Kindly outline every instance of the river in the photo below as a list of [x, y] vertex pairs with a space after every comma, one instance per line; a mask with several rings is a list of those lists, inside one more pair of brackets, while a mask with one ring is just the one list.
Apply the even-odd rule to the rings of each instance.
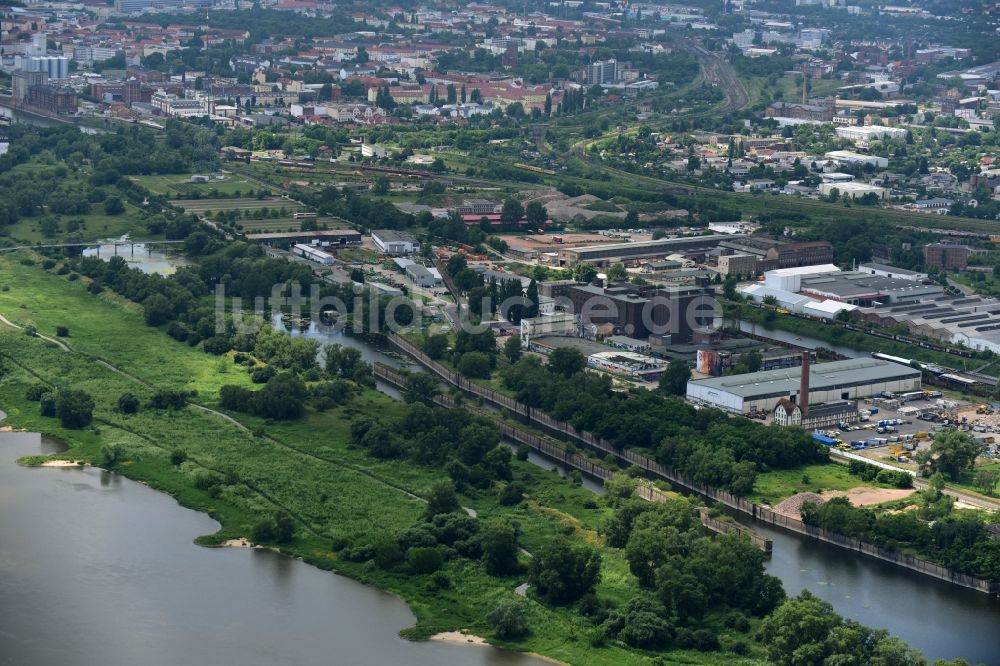
[[171, 247], [169, 246], [148, 246], [142, 243], [128, 244], [128, 236], [116, 239], [109, 239], [97, 241], [94, 246], [85, 248], [82, 254], [87, 257], [98, 257], [106, 260], [116, 256], [122, 257], [131, 268], [137, 268], [146, 273], [155, 273], [163, 275], [169, 275], [175, 272], [178, 268], [191, 264], [183, 256], [176, 252], [156, 248]]
[[318, 664], [449, 666], [542, 666], [542, 660], [493, 648], [402, 640], [397, 634], [416, 620], [405, 604], [396, 597], [268, 550], [205, 548], [192, 544], [194, 537], [216, 531], [219, 525], [206, 515], [180, 507], [171, 497], [115, 474], [95, 469], [24, 468], [14, 463], [19, 456], [59, 451], [61, 447], [34, 434], [2, 432], [0, 436], [0, 621], [0, 664], [142, 664], [149, 666], [187, 663]]
[[[766, 565], [767, 571], [781, 579], [789, 596], [806, 589], [829, 602], [839, 614], [873, 627], [884, 628], [922, 651], [929, 659], [962, 657], [974, 663], [1000, 664], [1000, 600], [875, 560], [858, 556], [846, 550], [811, 540], [764, 525], [754, 527], [774, 541], [773, 553]], [[305, 335], [327, 343], [334, 342], [358, 348], [367, 362], [380, 361], [398, 366], [400, 361], [354, 337], [335, 332], [327, 332], [313, 322], [303, 329], [291, 328], [291, 335]], [[860, 352], [758, 326], [757, 333], [804, 347], [822, 346], [848, 356], [865, 355]], [[529, 461], [548, 469], [555, 467], [567, 472], [556, 462], [532, 452]], [[585, 477], [584, 486], [596, 492], [602, 491], [598, 483]], [[391, 387], [379, 386], [381, 390], [398, 397]], [[191, 538], [182, 535], [179, 540], [189, 543]], [[61, 470], [45, 470], [59, 474]]]

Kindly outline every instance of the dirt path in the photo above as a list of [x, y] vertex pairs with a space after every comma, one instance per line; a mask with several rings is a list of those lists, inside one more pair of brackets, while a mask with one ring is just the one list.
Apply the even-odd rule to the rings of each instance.
[[[68, 352], [72, 351], [69, 346], [59, 340], [36, 332], [36, 336], [57, 346], [64, 351]], [[24, 330], [24, 327], [16, 324], [9, 320], [4, 315], [0, 314], [0, 322], [1, 322], [17, 330]]]

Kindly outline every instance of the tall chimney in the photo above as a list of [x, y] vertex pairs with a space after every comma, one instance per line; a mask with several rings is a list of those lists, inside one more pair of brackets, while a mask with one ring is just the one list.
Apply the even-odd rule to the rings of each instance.
[[803, 351], [801, 357], [801, 373], [800, 386], [798, 400], [800, 411], [801, 409], [803, 420], [808, 412], [809, 401], [810, 357], [810, 351]]

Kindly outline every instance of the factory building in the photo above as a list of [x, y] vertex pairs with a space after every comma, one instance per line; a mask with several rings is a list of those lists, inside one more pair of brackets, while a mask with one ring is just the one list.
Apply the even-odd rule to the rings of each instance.
[[696, 255], [704, 255], [719, 245], [722, 240], [731, 240], [738, 235], [722, 234], [713, 234], [702, 236], [687, 237], [650, 241], [599, 245], [591, 247], [569, 248], [561, 249], [558, 253], [558, 264], [564, 267], [572, 267], [581, 262], [586, 262], [596, 266], [605, 266], [624, 261], [633, 262], [643, 258], [663, 257], [673, 254]]
[[406, 276], [418, 287], [427, 288], [433, 288], [439, 286], [442, 282], [442, 278], [436, 269], [429, 269], [421, 265], [414, 263], [406, 266], [405, 271]]
[[246, 234], [247, 240], [268, 244], [283, 243], [293, 244], [298, 243], [319, 243], [322, 247], [360, 245], [362, 238], [360, 232], [350, 229], [332, 229], [325, 230], [290, 232], [274, 232]]
[[[789, 400], [797, 405], [862, 399], [883, 392], [903, 393], [921, 390], [921, 372], [911, 367], [879, 359], [859, 358], [814, 365], [803, 382], [802, 368], [798, 367], [688, 381], [687, 398], [694, 402], [740, 414], [752, 412], [772, 412], [782, 399]], [[808, 400], [803, 401], [800, 397], [803, 392], [808, 394]]]
[[320, 249], [310, 245], [302, 244], [297, 244], [293, 246], [293, 252], [297, 255], [302, 257], [310, 261], [323, 265], [333, 265], [336, 261], [334, 256]]
[[382, 253], [390, 255], [400, 255], [411, 254], [419, 251], [420, 246], [413, 235], [408, 233], [394, 230], [373, 230], [371, 233], [373, 241]]
[[626, 283], [615, 283], [605, 287], [594, 285], [579, 285], [571, 287], [568, 294], [574, 313], [579, 316], [582, 325], [608, 325], [613, 333], [642, 339], [652, 335], [669, 335], [674, 342], [689, 342], [696, 332], [714, 330], [719, 322], [715, 300], [704, 286], [656, 288], [650, 285], [637, 285]]

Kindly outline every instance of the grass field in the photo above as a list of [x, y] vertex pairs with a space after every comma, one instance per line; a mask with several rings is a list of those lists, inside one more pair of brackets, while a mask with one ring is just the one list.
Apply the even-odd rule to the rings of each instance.
[[140, 377], [152, 376], [159, 385], [175, 389], [196, 390], [211, 402], [220, 388], [224, 384], [249, 384], [246, 373], [228, 365], [223, 372], [219, 359], [174, 340], [158, 329], [149, 328], [144, 324], [141, 307], [106, 290], [96, 296], [86, 292], [86, 278], [72, 281], [36, 266], [24, 266], [14, 257], [4, 254], [0, 259], [0, 313], [18, 325], [34, 325], [40, 333], [53, 336], [57, 325], [69, 327], [70, 335], [66, 341], [73, 349], [82, 353], [109, 360], [113, 357], [117, 366]]
[[[488, 577], [478, 562], [461, 559], [450, 560], [443, 569], [452, 582], [450, 589], [431, 588], [427, 577], [410, 575], [399, 568], [387, 571], [340, 559], [331, 547], [336, 539], [358, 546], [388, 537], [419, 519], [424, 507], [421, 497], [445, 472], [398, 461], [376, 461], [348, 444], [350, 422], [362, 415], [390, 415], [402, 405], [379, 393], [367, 389], [342, 407], [286, 424], [276, 424], [241, 415], [233, 415], [259, 437], [214, 414], [189, 407], [175, 411], [144, 408], [132, 416], [116, 411], [117, 398], [127, 391], [147, 399], [156, 387], [198, 389], [197, 401], [212, 403], [221, 384], [246, 382], [246, 374], [227, 361], [174, 342], [160, 330], [145, 327], [137, 307], [106, 293], [92, 297], [81, 284], [3, 256], [0, 260], [0, 312], [20, 325], [31, 324], [49, 335], [59, 323], [70, 327], [70, 353], [18, 331], [0, 328], [0, 402], [12, 425], [62, 438], [72, 447], [59, 458], [98, 461], [104, 444], [116, 444], [122, 452], [119, 471], [176, 497], [181, 504], [209, 513], [223, 525], [218, 533], [201, 539], [206, 543], [249, 535], [255, 522], [282, 507], [297, 520], [296, 538], [282, 549], [324, 569], [332, 569], [400, 595], [409, 602], [419, 620], [412, 637], [461, 628], [489, 636], [483, 617], [502, 599], [512, 598], [524, 575], [506, 578]], [[609, 512], [590, 492], [528, 463], [515, 462], [515, 477], [525, 485], [529, 499], [515, 507], [502, 507], [490, 491], [460, 498], [483, 517], [504, 516], [520, 523], [523, 546], [530, 551], [564, 533], [601, 547], [597, 529]], [[512, 647], [579, 664], [652, 664], [652, 656], [610, 644], [594, 648], [585, 638], [593, 627], [573, 610], [552, 608], [527, 599], [527, 610], [533, 633]], [[84, 430], [65, 431], [56, 420], [40, 416], [37, 403], [26, 400], [26, 388], [38, 383], [86, 390], [95, 400], [95, 424]], [[597, 591], [604, 597], [624, 602], [638, 591], [621, 552], [603, 547], [603, 578]], [[681, 651], [662, 655], [667, 664], [759, 663], [734, 656]], [[208, 475], [227, 479], [214, 494], [200, 488], [198, 480]], [[169, 454], [178, 448], [186, 452], [187, 461], [172, 466]], [[135, 380], [101, 363], [100, 359], [134, 376]]]
[[213, 199], [197, 199], [193, 200], [179, 199], [170, 201], [171, 205], [178, 206], [190, 213], [203, 213], [207, 211], [256, 210], [263, 207], [272, 208], [283, 208], [294, 211], [302, 207], [300, 203], [280, 197], [271, 197], [259, 199], [255, 197], [249, 198]]
[[[214, 191], [221, 195], [245, 194], [259, 188], [243, 178], [229, 174], [225, 174], [224, 180], [212, 180], [206, 183], [194, 183], [190, 181], [191, 175], [184, 174], [182, 175], [158, 175], [132, 176], [131, 179], [155, 193], [170, 196], [198, 192], [206, 196]], [[205, 174], [214, 176], [218, 174]]]
[[22, 244], [59, 243], [68, 235], [67, 224], [69, 220], [81, 220], [82, 224], [76, 232], [83, 241], [92, 241], [110, 238], [117, 238], [129, 233], [132, 237], [147, 240], [159, 239], [147, 231], [144, 224], [137, 218], [137, 209], [126, 201], [125, 212], [119, 215], [111, 216], [104, 214], [102, 204], [93, 205], [89, 214], [60, 216], [60, 231], [52, 236], [47, 236], [41, 232], [39, 217], [27, 217], [19, 219], [16, 223], [5, 227], [5, 235], [12, 245]]
[[826, 464], [809, 465], [801, 468], [788, 470], [775, 470], [762, 473], [757, 478], [754, 489], [754, 494], [748, 498], [756, 503], [764, 503], [774, 505], [791, 496], [803, 492], [819, 493], [829, 490], [847, 490], [863, 486], [888, 487], [883, 485], [866, 483], [848, 473], [847, 466], [831, 462]]

